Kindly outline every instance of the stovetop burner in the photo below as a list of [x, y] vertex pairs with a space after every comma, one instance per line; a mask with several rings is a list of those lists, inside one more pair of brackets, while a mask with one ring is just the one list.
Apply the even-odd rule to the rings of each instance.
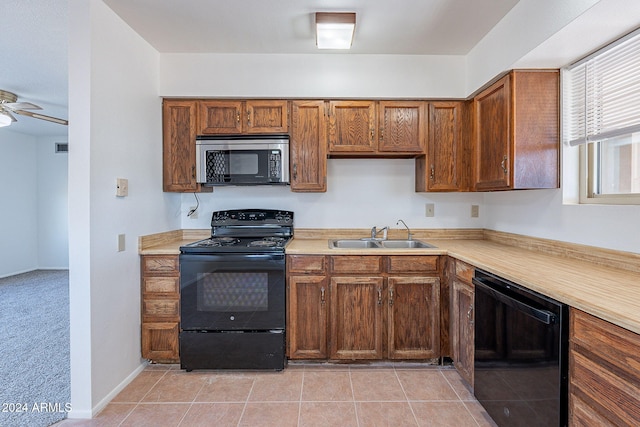
[[250, 210], [234, 210], [214, 212], [212, 216], [212, 234], [210, 238], [188, 244], [180, 248], [182, 253], [215, 253], [236, 252], [240, 253], [265, 252], [284, 252], [284, 249], [293, 236], [293, 212], [284, 211], [248, 209]]

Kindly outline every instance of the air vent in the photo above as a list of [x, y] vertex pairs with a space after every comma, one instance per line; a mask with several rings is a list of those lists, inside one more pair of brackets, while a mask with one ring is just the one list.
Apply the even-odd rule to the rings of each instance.
[[68, 153], [68, 143], [55, 143], [55, 153]]

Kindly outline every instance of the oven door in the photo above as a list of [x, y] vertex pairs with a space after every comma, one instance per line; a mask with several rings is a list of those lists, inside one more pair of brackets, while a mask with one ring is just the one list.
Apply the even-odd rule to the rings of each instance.
[[285, 329], [285, 257], [284, 253], [274, 254], [226, 254], [180, 254], [180, 265], [181, 329], [185, 331], [259, 331]]

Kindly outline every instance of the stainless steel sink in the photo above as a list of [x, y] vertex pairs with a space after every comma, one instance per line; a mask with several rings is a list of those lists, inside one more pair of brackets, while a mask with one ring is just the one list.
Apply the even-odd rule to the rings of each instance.
[[406, 249], [435, 248], [435, 246], [419, 240], [383, 240], [361, 239], [333, 239], [329, 241], [329, 249], [369, 249], [384, 248], [391, 249], [395, 248], [402, 249]]
[[332, 240], [329, 240], [329, 248], [333, 249], [337, 248], [356, 249], [379, 248], [381, 247], [378, 241], [362, 239], [336, 239]]
[[385, 240], [380, 242], [382, 247], [387, 248], [435, 248], [435, 246], [419, 240]]

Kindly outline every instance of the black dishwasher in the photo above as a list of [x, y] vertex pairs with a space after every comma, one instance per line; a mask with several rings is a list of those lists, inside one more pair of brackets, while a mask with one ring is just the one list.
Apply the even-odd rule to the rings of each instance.
[[473, 279], [475, 293], [474, 395], [499, 426], [524, 426], [533, 427], [566, 426], [568, 406], [568, 306], [489, 273], [477, 270]]

